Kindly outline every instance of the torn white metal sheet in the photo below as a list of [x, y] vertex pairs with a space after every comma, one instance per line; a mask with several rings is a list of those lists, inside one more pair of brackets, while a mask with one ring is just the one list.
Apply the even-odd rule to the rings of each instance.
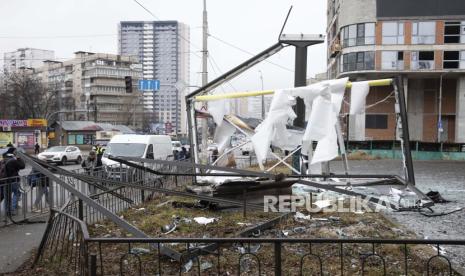
[[360, 114], [365, 112], [366, 98], [369, 92], [369, 83], [368, 81], [365, 81], [361, 82], [353, 82], [350, 97], [350, 115]]

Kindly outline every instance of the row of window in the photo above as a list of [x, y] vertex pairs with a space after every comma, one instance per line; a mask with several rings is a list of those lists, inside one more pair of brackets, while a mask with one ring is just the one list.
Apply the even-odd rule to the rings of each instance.
[[[362, 23], [346, 26], [341, 29], [342, 47], [349, 47], [363, 45], [371, 45], [375, 44], [375, 23]], [[412, 44], [435, 44], [436, 40], [436, 21], [424, 21], [420, 22], [412, 22]], [[382, 27], [382, 44], [405, 44], [404, 22], [383, 22]], [[444, 31], [444, 44], [455, 43], [465, 43], [465, 21], [453, 21], [449, 22], [445, 22]]]
[[[374, 70], [374, 51], [368, 52], [357, 52], [345, 54], [343, 55], [341, 64], [342, 72], [370, 70]], [[431, 70], [435, 69], [435, 62], [434, 51], [412, 51], [410, 60], [410, 70]], [[404, 70], [404, 51], [381, 51], [381, 70]], [[465, 51], [443, 51], [443, 69], [465, 69]]]

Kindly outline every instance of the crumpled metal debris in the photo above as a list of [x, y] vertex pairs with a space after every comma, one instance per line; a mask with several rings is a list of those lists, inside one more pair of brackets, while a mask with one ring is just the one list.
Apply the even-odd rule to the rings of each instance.
[[184, 264], [182, 268], [182, 272], [187, 273], [185, 272], [189, 272], [192, 268], [193, 266], [193, 262], [191, 258], [189, 261]]
[[161, 229], [162, 233], [166, 235], [167, 234], [171, 233], [176, 230], [177, 226], [177, 225], [174, 221], [173, 223], [166, 225], [164, 225]]

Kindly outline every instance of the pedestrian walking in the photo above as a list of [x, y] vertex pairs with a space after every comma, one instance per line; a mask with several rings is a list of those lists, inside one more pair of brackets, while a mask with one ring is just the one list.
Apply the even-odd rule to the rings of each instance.
[[6, 182], [6, 186], [3, 190], [3, 196], [5, 200], [5, 208], [9, 215], [15, 215], [17, 210], [19, 206], [19, 202], [21, 198], [20, 185], [19, 171], [25, 168], [25, 164], [23, 160], [16, 156], [16, 148], [11, 147], [3, 154], [4, 164], [4, 168], [5, 176], [7, 177]]
[[36, 155], [40, 153], [40, 146], [37, 142], [34, 147], [34, 150]]
[[[93, 176], [95, 176], [97, 173], [99, 168], [97, 166], [97, 160], [95, 151], [90, 151], [88, 157], [82, 162], [81, 167], [85, 169], [86, 174]], [[94, 194], [96, 191], [96, 187], [90, 184], [89, 185], [89, 194]]]
[[32, 180], [29, 184], [32, 188], [36, 188], [37, 190], [36, 198], [33, 205], [32, 212], [41, 212], [41, 207], [42, 199], [45, 195], [46, 208], [51, 206], [51, 200], [49, 196], [49, 189], [50, 179], [45, 175], [40, 172], [34, 168], [33, 168], [30, 174]]

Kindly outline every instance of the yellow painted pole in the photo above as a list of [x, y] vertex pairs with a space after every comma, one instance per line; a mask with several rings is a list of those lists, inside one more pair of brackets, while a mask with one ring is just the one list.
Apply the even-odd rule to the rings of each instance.
[[[210, 101], [226, 99], [249, 97], [265, 95], [269, 95], [274, 93], [274, 90], [265, 90], [263, 91], [238, 92], [234, 93], [222, 94], [195, 96], [195, 101]], [[387, 86], [391, 85], [393, 80], [391, 79], [381, 79], [379, 80], [373, 80], [369, 81], [369, 87]], [[346, 86], [347, 88], [351, 88], [352, 86], [352, 82], [348, 82]]]

